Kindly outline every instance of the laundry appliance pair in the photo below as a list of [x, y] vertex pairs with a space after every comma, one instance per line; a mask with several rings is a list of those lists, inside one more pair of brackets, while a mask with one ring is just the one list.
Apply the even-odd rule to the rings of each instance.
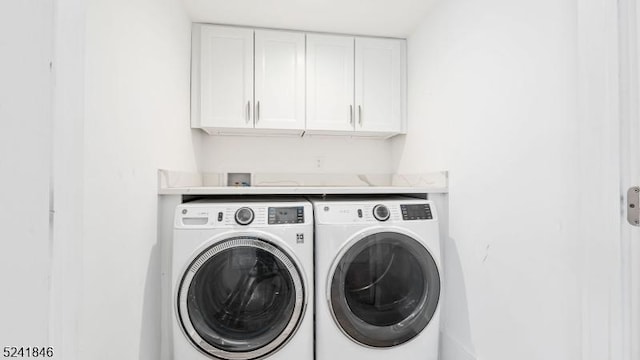
[[275, 199], [249, 198], [211, 199], [188, 202], [177, 207], [174, 225], [172, 262], [173, 304], [172, 331], [174, 360], [247, 360], [267, 358], [271, 360], [412, 359], [437, 360], [438, 350], [439, 313], [438, 306], [441, 291], [439, 235], [436, 210], [430, 201], [410, 198], [299, 198], [284, 197]]

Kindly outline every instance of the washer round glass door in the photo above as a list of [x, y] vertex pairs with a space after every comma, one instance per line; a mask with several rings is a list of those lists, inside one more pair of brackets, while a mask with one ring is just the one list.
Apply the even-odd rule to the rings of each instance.
[[344, 333], [356, 342], [366, 346], [377, 347], [392, 347], [411, 340], [423, 330], [431, 320], [436, 310], [440, 294], [440, 277], [436, 263], [427, 249], [415, 239], [397, 232], [381, 232], [367, 236], [356, 242], [340, 256], [330, 278], [329, 295], [330, 307], [335, 320]]
[[206, 353], [221, 359], [253, 359], [262, 357], [275, 351], [285, 344], [295, 332], [303, 316], [305, 292], [300, 271], [290, 257], [274, 245], [259, 238], [247, 237], [237, 237], [214, 245], [197, 256], [188, 268], [183, 277], [178, 296], [178, 315], [186, 334], [196, 346]]

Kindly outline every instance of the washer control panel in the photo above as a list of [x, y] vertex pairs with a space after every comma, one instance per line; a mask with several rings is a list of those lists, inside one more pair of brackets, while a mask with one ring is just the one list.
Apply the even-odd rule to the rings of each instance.
[[293, 207], [268, 207], [268, 225], [277, 224], [293, 224], [304, 223], [304, 207], [300, 206]]
[[258, 227], [295, 226], [306, 226], [313, 223], [313, 215], [312, 204], [304, 200], [296, 201], [278, 201], [268, 202], [248, 201], [210, 202], [206, 200], [198, 200], [180, 205], [176, 208], [174, 228], [194, 229], [221, 228], [234, 229], [253, 229]]
[[402, 215], [403, 220], [429, 220], [433, 219], [433, 216], [431, 210], [430, 204], [400, 204]]

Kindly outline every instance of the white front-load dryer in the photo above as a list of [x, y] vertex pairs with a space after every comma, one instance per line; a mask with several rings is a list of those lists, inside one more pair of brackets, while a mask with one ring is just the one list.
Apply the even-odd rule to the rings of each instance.
[[409, 198], [380, 198], [374, 199], [314, 200], [316, 260], [316, 360], [351, 360], [356, 359], [379, 360], [399, 359], [406, 360], [438, 360], [439, 304], [441, 288], [439, 231], [436, 210], [431, 201]]
[[301, 199], [270, 201], [247, 200], [199, 201], [185, 203], [177, 207], [175, 216], [172, 259], [173, 309], [173, 360], [204, 360], [208, 359], [245, 360], [264, 358], [276, 360], [313, 360], [313, 307], [308, 304], [313, 298], [313, 219], [311, 203]]

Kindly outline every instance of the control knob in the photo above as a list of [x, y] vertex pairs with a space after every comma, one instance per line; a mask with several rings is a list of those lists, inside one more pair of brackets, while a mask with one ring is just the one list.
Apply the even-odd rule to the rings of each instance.
[[376, 219], [380, 221], [384, 221], [388, 220], [390, 216], [390, 211], [385, 205], [379, 204], [373, 208], [373, 214]]
[[251, 223], [254, 219], [254, 211], [247, 207], [242, 207], [235, 212], [235, 220], [237, 224], [242, 225], [247, 225]]

